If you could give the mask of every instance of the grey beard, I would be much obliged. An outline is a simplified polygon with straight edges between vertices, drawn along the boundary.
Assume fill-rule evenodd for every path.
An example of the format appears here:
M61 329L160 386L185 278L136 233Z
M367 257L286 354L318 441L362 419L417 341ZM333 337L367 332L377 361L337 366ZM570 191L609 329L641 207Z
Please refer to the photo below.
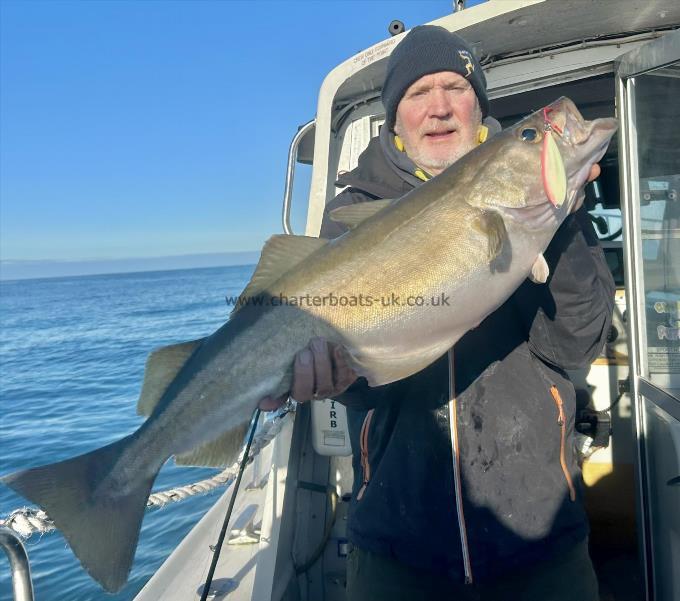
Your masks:
M459 146L451 155L440 159L436 159L420 153L413 153L410 157L417 166L431 174L433 170L441 171L452 165L477 146L470 141L468 144Z

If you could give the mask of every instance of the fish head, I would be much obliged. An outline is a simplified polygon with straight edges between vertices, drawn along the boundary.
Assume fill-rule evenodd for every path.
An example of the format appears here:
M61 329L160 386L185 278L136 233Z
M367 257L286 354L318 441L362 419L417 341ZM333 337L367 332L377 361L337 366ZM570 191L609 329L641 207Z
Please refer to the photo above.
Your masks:
M612 118L599 118L591 121L585 120L573 102L564 96L528 116L482 145L484 154L495 159L487 161L485 192L482 196L482 204L508 214L532 229L542 228L548 224L555 228L573 208L582 194L593 165L601 160L618 126L617 120Z

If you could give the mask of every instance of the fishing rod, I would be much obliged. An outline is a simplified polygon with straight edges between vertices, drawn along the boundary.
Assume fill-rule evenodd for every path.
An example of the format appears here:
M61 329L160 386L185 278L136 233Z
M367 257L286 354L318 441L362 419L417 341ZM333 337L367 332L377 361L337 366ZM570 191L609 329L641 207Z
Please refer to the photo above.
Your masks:
M207 601L214 574L224 541L242 476L246 466L255 432L261 412L258 407L254 415L251 428L235 482L227 511L220 533L218 540L214 548L212 561L206 579L201 596L200 601Z

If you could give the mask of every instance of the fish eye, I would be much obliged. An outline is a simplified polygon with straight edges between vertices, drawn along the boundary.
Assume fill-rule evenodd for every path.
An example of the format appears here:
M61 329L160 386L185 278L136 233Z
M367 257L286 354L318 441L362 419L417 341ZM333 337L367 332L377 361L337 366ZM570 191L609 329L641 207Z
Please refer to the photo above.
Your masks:
M538 140L539 136L538 130L534 128L526 128L521 131L520 136L523 141L534 142Z

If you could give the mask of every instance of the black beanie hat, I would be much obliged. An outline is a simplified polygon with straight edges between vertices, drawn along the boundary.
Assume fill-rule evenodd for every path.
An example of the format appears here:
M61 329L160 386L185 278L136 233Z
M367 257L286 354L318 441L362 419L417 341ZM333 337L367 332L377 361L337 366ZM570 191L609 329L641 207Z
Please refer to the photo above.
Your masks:
M482 113L482 117L486 117L490 109L486 90L486 79L480 64L473 54L471 49L462 38L440 26L424 25L413 28L397 46L391 54L388 62L386 76L382 92L382 101L386 111L386 124L391 131L394 126L398 104L409 86L425 75L443 71L451 71L459 74L467 79L475 91Z

